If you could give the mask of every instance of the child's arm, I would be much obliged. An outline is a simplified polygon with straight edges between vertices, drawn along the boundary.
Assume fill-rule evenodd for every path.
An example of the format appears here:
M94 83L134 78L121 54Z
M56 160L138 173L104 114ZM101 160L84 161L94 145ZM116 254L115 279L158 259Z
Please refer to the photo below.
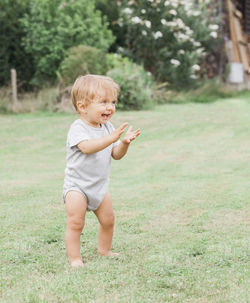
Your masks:
M140 129L135 130L137 131L132 131L132 127L131 125L128 129L128 130L124 136L124 137L119 145L113 148L112 153L112 157L116 160L118 160L122 158L127 152L128 148L130 144L136 137L140 135Z
M81 141L77 146L82 152L86 154L90 154L95 153L102 150L111 144L117 141L120 137L124 131L125 128L127 127L128 123L123 123L120 127L113 131L110 135L100 138L88 140Z

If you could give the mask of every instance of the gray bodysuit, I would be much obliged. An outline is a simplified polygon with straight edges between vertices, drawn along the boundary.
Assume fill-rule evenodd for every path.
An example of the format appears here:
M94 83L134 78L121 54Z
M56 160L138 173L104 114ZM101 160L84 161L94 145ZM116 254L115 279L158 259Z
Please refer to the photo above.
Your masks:
M114 129L113 125L109 122L102 124L100 128L93 127L87 124L80 119L76 119L70 127L67 137L67 163L65 171L65 176L63 190L63 199L65 203L65 197L67 193L72 190L80 192L86 197L88 210L96 210L102 201L108 190L112 148L116 146L120 143L120 140L110 145L106 148L98 152L91 154L84 154L77 146L81 141L104 137L110 134Z

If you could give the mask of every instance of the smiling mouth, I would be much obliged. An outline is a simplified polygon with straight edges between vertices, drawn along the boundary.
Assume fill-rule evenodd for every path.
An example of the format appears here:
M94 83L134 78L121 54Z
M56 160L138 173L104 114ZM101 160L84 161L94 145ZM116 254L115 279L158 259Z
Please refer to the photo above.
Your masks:
M108 119L110 116L110 114L102 114L102 116L104 119Z

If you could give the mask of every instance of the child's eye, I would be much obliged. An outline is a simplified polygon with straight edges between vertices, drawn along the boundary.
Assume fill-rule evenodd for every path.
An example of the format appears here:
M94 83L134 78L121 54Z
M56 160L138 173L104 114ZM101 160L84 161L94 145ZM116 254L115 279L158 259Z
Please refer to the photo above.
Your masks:
M116 101L112 101L112 104L115 105L116 105L117 102Z
M102 104L106 104L107 103L106 100L102 100L101 102Z

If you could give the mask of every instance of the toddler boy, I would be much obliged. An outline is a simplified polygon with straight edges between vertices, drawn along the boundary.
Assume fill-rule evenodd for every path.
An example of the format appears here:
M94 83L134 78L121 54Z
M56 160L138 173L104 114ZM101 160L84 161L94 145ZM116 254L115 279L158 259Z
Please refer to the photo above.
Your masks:
M94 75L85 75L76 79L72 89L72 101L79 117L70 127L67 138L67 163L65 173L63 192L63 197L65 202L67 215L66 236L65 235L66 248L70 264L73 267L83 266L83 262L80 254L80 236L84 226L86 211L89 210L93 211L98 219L100 226L98 233L98 253L103 256L113 256L118 254L111 251L111 247L114 227L114 215L112 203L112 199L108 191L111 157L117 160L122 158L126 153L130 144L140 133L140 129L133 131L130 125L122 140L119 139L129 123L123 123L119 128L115 129L109 121L114 113L116 108L117 98L119 91L119 86L109 77Z

